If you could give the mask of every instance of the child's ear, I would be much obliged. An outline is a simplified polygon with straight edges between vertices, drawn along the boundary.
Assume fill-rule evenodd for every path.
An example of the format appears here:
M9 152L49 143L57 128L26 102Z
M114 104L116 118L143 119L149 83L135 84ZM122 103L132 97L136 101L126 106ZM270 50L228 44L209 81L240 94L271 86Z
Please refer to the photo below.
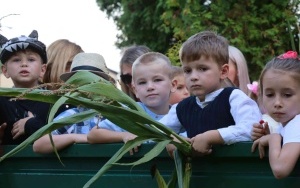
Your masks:
M226 63L227 64L222 65L221 70L221 74L220 78L223 80L228 77L229 67L230 66Z
M42 64L41 69L40 76L42 79L46 71L46 64Z
M176 79L173 79L171 83L172 83L171 92L172 93L173 93L177 90L177 86L178 82Z
M6 78L10 78L9 74L8 74L6 65L2 65L1 67L3 75L4 74Z
M135 96L137 97L135 98L139 98L138 94L136 90L135 83L133 81L131 84L131 87Z

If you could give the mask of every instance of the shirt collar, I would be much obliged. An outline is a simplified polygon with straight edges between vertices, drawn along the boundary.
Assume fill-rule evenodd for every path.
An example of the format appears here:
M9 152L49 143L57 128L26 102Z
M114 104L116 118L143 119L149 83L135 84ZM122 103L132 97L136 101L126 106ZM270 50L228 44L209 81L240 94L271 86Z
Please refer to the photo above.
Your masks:
M219 89L206 95L205 98L205 99L202 103L198 97L196 97L196 103L202 108L204 108L208 103L212 101L222 92L224 88L220 88L222 89Z

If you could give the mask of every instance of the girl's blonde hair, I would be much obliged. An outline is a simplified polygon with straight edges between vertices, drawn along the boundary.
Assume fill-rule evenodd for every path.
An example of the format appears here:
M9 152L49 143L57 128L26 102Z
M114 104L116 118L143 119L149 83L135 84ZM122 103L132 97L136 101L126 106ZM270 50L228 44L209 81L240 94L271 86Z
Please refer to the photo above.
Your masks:
M49 46L47 49L47 56L48 58L47 67L43 80L44 83L60 83L64 81L60 80L60 75L64 73L65 73L66 67L69 62L69 64L73 61L74 56L83 51L81 47L75 43L68 41L70 40L64 39L60 39L55 41L51 44ZM54 88L51 89L55 89L55 86Z
M238 80L239 82L239 86L236 87L238 87L245 93L248 95L250 92L247 87L247 84L250 84L248 69L246 60L244 56L240 50L233 46L229 46L229 59L234 63L236 67Z

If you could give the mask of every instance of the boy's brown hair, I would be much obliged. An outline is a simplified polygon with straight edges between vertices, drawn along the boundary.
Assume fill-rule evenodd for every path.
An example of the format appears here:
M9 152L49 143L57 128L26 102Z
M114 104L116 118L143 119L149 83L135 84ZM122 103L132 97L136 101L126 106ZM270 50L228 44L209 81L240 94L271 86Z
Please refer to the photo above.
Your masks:
M221 66L228 63L229 59L228 44L229 46L227 39L222 36L218 35L214 32L210 31L204 31L196 34L190 37L188 40L184 42L181 48L179 54L181 63L182 62L186 62L186 63L199 60L202 57L208 58L210 57L212 58Z

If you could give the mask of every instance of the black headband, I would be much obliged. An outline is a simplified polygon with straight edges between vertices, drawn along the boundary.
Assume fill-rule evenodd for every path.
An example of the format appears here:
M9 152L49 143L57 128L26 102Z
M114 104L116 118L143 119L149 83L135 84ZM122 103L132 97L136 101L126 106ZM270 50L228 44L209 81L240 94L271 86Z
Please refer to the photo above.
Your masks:
M85 70L93 71L103 72L105 72L100 69L92 66L83 65L85 66L79 66L72 68L71 72L72 71Z

